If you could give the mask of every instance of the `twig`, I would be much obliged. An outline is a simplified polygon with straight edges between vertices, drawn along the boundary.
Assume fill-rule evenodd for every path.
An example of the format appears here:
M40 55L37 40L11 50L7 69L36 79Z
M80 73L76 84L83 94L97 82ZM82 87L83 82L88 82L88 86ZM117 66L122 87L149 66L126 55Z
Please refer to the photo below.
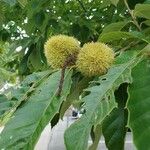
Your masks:
M56 94L59 98L61 96L62 86L63 88L64 78L65 74L66 66L63 66L62 70L61 71L61 76L58 88L57 94Z
M140 42L141 41L137 41L135 42L131 42L130 44L116 52L115 55L117 56L121 53L134 46Z
M125 5L127 8L132 18L134 24L135 24L139 31L141 31L141 28L136 19L134 15L132 10L130 9L128 4L127 1L128 0L124 0Z
M140 42L141 41L135 41L137 42L132 42L128 45L120 50L120 51L124 51L134 46Z
M61 96L61 92L63 87L65 72L66 68L71 65L75 64L76 58L76 54L72 54L74 55L70 55L67 59L62 67L61 73L61 77L59 83L58 90L56 94L56 96L60 97Z

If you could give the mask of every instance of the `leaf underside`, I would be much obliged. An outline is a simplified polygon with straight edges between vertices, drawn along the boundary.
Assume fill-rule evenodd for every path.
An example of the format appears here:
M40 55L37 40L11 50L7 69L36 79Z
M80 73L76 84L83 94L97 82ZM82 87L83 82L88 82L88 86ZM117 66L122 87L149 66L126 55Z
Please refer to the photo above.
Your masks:
M60 76L60 71L54 73L44 80L35 90L28 99L28 101L22 105L22 107L17 110L14 114L14 115L9 121L0 135L0 149L14 150L21 149L25 149L29 150L30 149L34 149L34 146L38 139L43 129L59 110L60 106L62 102L67 96L71 86L71 79L72 71L67 71L65 77L62 94L59 98L55 96L56 92L57 92Z
M105 76L100 77L99 81L96 82L100 84L100 85L89 87L89 88L85 90L91 93L90 94L84 97L83 100L85 103L85 109L86 111L84 115L67 129L64 136L67 150L83 150L87 149L89 135L92 127L95 124L101 124L104 119L117 105L115 101L114 92L120 85L121 84L125 82L130 83L131 81L131 69L137 62L137 60L138 59L134 58L132 59L126 63L112 67Z

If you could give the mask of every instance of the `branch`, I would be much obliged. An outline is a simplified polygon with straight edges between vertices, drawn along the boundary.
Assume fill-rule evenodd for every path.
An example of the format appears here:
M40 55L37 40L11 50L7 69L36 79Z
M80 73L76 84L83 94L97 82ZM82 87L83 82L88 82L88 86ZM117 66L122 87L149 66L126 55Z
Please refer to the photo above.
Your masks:
M58 90L56 94L56 96L60 97L61 95L61 93L63 86L64 81L65 71L68 66L74 65L76 60L76 55L77 57L76 53L74 54L69 56L62 67L61 73L61 77L59 83Z
M116 52L115 55L117 56L128 49L138 44L140 41L135 41L137 42L131 42L130 44Z
M61 77L59 83L58 90L56 95L59 97L61 96L61 92L63 87L64 79L65 74L66 66L63 66L62 70L61 71Z
M127 8L127 9L129 12L132 18L134 24L135 24L139 31L141 31L141 28L136 19L134 15L132 10L130 9L128 4L127 1L128 0L124 0L125 5Z
M120 50L120 51L124 51L138 44L140 41L135 41L137 42L132 42L128 45Z

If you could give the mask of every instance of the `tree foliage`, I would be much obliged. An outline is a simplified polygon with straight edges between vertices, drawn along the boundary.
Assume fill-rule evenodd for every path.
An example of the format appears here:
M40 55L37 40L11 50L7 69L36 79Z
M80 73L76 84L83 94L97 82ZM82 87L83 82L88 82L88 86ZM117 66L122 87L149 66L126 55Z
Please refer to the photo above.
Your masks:
M16 150L23 149L33 149L44 127L50 122L52 127L57 124L58 119L63 118L65 112L71 105L84 110L83 115L67 129L64 135L66 150L85 150L88 148L91 150L96 150L101 135L104 135L106 145L109 150L119 150L124 149L124 142L127 128L130 128L133 135L133 142L138 150L150 150L149 142L150 136L150 116L149 112L150 104L149 84L150 62L150 4L149 0L86 0L46 0L42 1L36 0L0 0L0 7L0 88L7 83L15 84L15 86L1 92L0 97L0 126L5 126L4 130L0 133L0 149ZM59 34L64 34L69 36L73 36L80 41L81 47L88 42L101 42L105 43L111 47L115 54L115 61L106 74L101 76L88 77L84 76L73 66L64 71L64 81L62 85L62 90L59 96L56 94L58 90L63 69L54 69L48 65L44 52L44 45L48 38ZM93 142L89 147L88 141L90 135Z

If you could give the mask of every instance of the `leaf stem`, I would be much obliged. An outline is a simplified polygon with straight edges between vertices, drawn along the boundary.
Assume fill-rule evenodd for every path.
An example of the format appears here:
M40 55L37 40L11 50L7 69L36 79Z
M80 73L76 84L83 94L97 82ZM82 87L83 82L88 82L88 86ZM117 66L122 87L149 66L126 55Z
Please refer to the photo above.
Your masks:
M133 22L138 29L140 32L141 30L141 28L136 19L133 13L133 10L130 9L128 4L127 1L128 0L124 0L125 5L127 8L127 9L129 12L132 18Z
M63 66L62 70L61 71L61 77L59 83L58 90L56 95L58 96L56 97L60 97L61 96L61 92L63 87L64 79L65 74L66 66Z
M64 63L61 70L61 77L59 83L58 90L56 94L57 97L60 97L61 95L61 93L63 86L64 81L65 71L68 66L76 64L75 63L77 54L75 52L75 54L68 56L68 57Z
M117 56L123 52L136 45L141 41L137 41L135 42L131 42L130 44L116 52L115 55Z
M124 51L138 44L140 41L135 41L137 42L132 42L128 45L120 50L120 51Z

